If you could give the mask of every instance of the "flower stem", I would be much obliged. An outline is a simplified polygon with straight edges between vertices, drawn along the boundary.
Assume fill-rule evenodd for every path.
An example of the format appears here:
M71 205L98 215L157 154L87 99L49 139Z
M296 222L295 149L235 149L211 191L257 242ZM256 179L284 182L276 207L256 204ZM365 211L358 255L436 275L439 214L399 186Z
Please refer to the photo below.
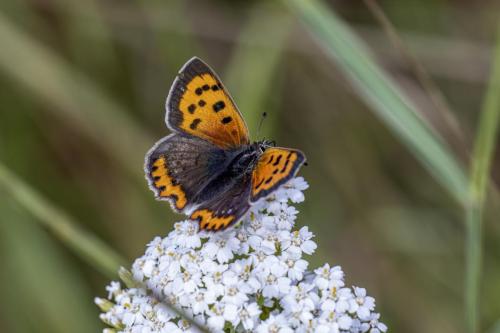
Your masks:
M482 249L482 226L481 209L476 203L467 209L466 216L466 274L465 283L466 287L465 302L465 315L467 330L467 332L472 333L479 332L478 315L480 311L479 306L479 294L481 273Z
M480 311L480 288L482 253L482 234L483 212L492 159L500 116L500 26L499 24L496 46L493 59L490 81L483 106L473 153L470 181L470 201L466 208L466 273L465 286L466 290L465 303L467 333L476 333L480 331L479 315Z

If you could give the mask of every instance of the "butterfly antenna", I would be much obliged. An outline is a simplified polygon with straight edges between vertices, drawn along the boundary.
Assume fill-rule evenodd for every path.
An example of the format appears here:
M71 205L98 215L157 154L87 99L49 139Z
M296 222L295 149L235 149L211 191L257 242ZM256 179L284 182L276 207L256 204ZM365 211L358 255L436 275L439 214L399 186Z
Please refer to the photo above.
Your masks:
M261 115L261 119L260 119L257 131L257 139L260 135L261 127L262 127L264 120L267 117L267 113L265 112L264 111Z

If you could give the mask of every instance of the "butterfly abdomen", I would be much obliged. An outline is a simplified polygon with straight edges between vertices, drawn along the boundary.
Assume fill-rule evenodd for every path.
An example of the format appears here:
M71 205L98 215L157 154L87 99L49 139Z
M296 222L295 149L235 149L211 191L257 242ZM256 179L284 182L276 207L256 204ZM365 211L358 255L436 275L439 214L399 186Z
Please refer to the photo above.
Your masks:
M236 184L241 182L241 178L249 176L258 159L259 151L255 151L252 146L248 145L232 150L221 151L224 156L212 154L208 161L208 169L211 176L210 180L206 185L193 199L194 202L204 202L225 192Z

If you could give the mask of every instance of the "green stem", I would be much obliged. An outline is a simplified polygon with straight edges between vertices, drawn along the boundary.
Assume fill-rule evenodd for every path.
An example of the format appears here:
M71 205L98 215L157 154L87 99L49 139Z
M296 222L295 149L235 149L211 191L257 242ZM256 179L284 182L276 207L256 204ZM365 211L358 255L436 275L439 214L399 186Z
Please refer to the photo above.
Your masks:
M124 265L125 261L112 249L106 244L93 235L79 227L77 223L69 216L51 203L15 175L5 166L0 161L0 189L2 188L37 218L36 220L52 231L56 236L77 254L108 277L115 278L119 267Z
M466 220L466 272L465 287L466 291L465 304L467 333L476 333L480 331L480 284L482 264L482 235L483 213L487 191L492 160L500 117L500 24L498 30L498 37L493 58L492 70L488 89L486 93L474 147L470 180L470 203L467 207Z
M479 296L481 272L482 250L481 240L482 236L482 224L481 211L479 206L474 204L466 210L466 238L465 242L466 250L466 267L465 290L465 317L467 329L467 332L472 333L478 332L479 326L478 327L479 301Z
M421 117L419 110L405 95L397 85L372 58L364 42L333 12L321 1L313 0L304 1L299 0L282 0L299 17L308 31L314 36L330 58L336 61L339 69L343 70L346 76L352 83L356 91L371 109L401 140L429 171L460 204L465 205L468 199L468 180L462 167L443 140L427 121Z

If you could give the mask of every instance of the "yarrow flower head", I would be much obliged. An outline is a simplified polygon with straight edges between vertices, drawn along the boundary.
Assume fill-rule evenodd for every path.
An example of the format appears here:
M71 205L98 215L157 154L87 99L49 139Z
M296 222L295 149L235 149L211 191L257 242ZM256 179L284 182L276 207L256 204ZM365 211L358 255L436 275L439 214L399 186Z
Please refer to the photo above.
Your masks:
M342 269L338 266L325 265L313 270L308 270L308 262L303 256L313 254L317 246L313 239L313 234L306 226L299 229L293 229L298 211L290 203L298 203L304 200L303 192L309 185L299 176L283 186L271 196L256 203L240 225L227 231L215 233L198 232L197 223L188 220L176 223L174 229L164 238L157 237L148 244L145 254L136 260L127 276L122 276L126 286L112 281L107 288L108 299L96 298L96 303L102 310L101 318L109 327L104 332L148 333L153 332L252 332L265 333L310 332L328 333L343 332L363 332L378 333L387 331L387 327L379 321L379 314L375 312L375 299L368 296L364 288L346 287Z

